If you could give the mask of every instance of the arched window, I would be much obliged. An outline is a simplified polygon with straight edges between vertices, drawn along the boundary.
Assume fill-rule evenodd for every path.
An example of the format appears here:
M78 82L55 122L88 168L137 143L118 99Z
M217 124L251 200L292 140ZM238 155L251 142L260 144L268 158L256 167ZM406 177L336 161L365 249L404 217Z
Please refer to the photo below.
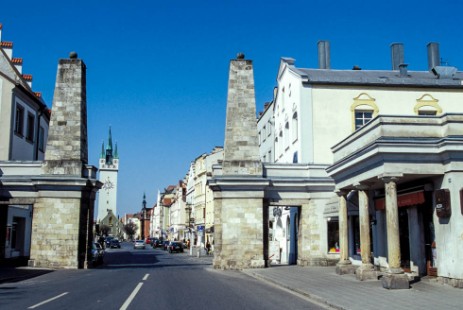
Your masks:
M414 108L414 110L415 114L420 115L437 115L442 114L442 109L438 103L438 102L439 101L429 94L424 94L424 95L416 100L416 104Z
M365 93L362 93L354 99L354 103L351 105L352 119L352 126L354 131L362 127L375 117L377 116L379 110L375 102L375 99Z
M297 112L295 112L293 113L292 122L292 136L293 144L298 138L298 117Z

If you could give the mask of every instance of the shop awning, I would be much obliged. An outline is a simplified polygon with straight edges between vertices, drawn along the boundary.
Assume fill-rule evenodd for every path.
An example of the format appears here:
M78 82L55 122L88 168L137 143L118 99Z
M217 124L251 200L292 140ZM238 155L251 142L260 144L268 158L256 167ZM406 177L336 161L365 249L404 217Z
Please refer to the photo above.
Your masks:
M424 203L425 201L424 191L418 191L416 192L407 193L403 194L399 194L397 197L397 201L398 207L405 207L409 206L420 205ZM375 200L375 209L378 210L384 210L385 208L385 198L380 198Z

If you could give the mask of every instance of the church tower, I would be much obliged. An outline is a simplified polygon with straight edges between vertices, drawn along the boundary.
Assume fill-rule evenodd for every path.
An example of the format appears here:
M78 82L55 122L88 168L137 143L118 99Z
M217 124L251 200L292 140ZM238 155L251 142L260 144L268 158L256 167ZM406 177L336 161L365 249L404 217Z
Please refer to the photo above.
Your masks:
M113 151L111 127L110 126L108 141L106 148L103 141L99 164L99 180L104 184L99 192L98 207L97 221L100 221L106 217L110 209L113 214L117 216L117 183L119 164L119 160L117 148L117 142Z

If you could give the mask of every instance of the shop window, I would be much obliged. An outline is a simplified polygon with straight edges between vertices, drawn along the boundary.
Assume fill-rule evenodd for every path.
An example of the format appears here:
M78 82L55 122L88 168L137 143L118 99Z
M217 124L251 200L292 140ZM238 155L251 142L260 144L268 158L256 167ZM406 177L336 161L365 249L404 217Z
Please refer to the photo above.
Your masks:
M329 219L327 223L327 228L328 248L328 252L331 253L339 253L340 250L339 245L339 224L338 220Z

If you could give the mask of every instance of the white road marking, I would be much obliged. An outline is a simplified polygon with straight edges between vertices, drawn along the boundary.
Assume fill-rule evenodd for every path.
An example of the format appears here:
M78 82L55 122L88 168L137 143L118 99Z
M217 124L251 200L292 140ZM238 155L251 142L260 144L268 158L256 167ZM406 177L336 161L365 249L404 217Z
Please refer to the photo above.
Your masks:
M44 301L32 306L28 307L28 309L33 309L40 306L57 299L69 293L70 292L67 292L63 293L59 295Z
M135 297L138 292L142 286L143 284L141 281L136 287L131 294L124 303L120 309L121 310L126 310Z
M145 275L142 280L145 281L148 279L149 275L150 274L145 274Z

